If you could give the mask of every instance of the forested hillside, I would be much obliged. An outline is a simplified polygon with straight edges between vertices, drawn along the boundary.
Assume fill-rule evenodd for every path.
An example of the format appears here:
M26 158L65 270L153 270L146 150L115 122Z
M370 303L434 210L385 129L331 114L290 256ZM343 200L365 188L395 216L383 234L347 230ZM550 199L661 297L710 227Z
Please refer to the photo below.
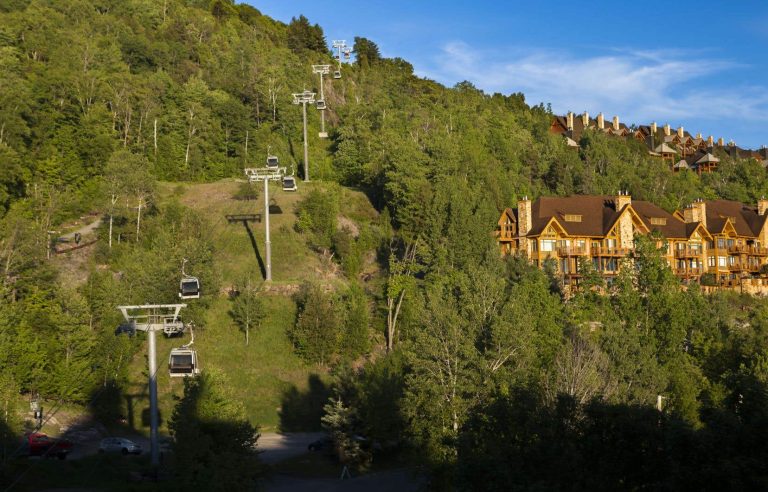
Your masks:
M767 487L768 307L765 300L725 292L706 296L693 287L684 291L651 243L640 240L634 263L626 267L609 294L600 295L601 278L587 276L585 290L566 298L553 275L516 258L500 259L492 234L500 211L522 196L628 193L673 211L697 198L727 198L751 203L768 192L768 174L758 163L723 156L713 174L675 173L638 143L587 131L575 150L547 131L553 114L545 105L528 105L523 94L486 94L464 81L451 88L417 77L407 60L384 58L364 33L327 33L300 15L287 25L260 14L257 8L222 0L7 0L0 4L0 402L0 439L11 441L23 429L29 395L39 393L50 405L69 404L105 419L116 419L127 394L144 376L143 338L115 337L119 304L174 301L183 258L204 286L204 296L184 316L211 326L200 342L220 357L220 366L177 391L180 402L167 398L167 426L178 442L178 464L241 462L228 476L176 473L185 484L226 486L254 473L247 438L228 456L220 436L252 432L259 425L273 425L277 386L317 372L330 397L322 422L353 461L365 469L371 458L351 436L364 435L386 452L425 463L436 489L759 489ZM354 38L353 63L342 66L342 79L325 78L328 140L317 139L319 112L309 107L311 186L301 182L296 204L279 197L287 215L274 234L283 240L276 254L275 284L268 295L257 265L239 269L256 238L246 222L238 242L231 243L221 217L235 208L230 199L258 196L259 191L226 181L215 198L204 184L242 177L244 167L262 166L268 151L302 176L301 108L292 104L292 93L319 89L311 64L335 64L328 46L330 37ZM224 353L217 330L232 326L269 333L271 346L291 353L269 365L276 372L251 375ZM103 220L77 268L51 254L52 245L80 216L93 212ZM183 445L211 433L211 454L183 453ZM324 400L307 412L319 428ZM215 418L229 426L192 425ZM0 485L16 478L4 467ZM249 346L236 353L254 363Z

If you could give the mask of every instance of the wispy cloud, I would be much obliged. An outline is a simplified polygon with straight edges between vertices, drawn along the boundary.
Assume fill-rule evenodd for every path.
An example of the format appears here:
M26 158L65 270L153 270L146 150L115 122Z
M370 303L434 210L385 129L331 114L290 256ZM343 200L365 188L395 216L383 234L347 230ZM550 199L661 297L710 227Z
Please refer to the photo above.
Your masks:
M556 112L587 111L621 115L623 120L641 123L653 120L664 120L740 118L755 121L768 121L768 91L765 86L742 84L737 86L719 83L719 75L744 67L731 61L708 57L706 52L687 52L676 50L642 50L606 49L600 55L582 56L569 52L535 49L511 49L503 52L480 51L463 42L452 42L444 46L440 55L423 75L448 83L466 80L487 91L508 93L522 91L530 103L550 102Z

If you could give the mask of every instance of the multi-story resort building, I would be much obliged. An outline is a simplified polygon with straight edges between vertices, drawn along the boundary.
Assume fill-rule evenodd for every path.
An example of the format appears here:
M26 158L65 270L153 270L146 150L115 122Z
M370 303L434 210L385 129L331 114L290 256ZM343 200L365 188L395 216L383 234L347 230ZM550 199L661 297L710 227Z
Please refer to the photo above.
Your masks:
M630 127L620 122L618 116L607 122L601 112L594 119L586 112L579 115L570 112L563 116L555 116L550 124L549 133L562 135L569 146L578 148L578 142L585 131L589 130L603 133L607 135L640 141L647 147L649 154L667 161L673 171L691 170L700 174L711 172L716 169L720 160L717 154L743 159L753 159L768 168L768 148L764 147L758 150L741 149L732 141L725 143L723 138L715 139L711 136L703 138L701 134L692 135L682 127L673 130L668 123L659 127L655 122L650 124Z
M733 201L719 200L708 201L698 200L682 211L670 213L650 202L634 200L627 193L614 196L541 197L535 201L524 198L517 203L517 208L504 209L498 222L497 239L502 253L524 255L537 266L542 266L547 259L554 260L566 286L576 286L581 278L579 267L581 262L588 261L610 282L618 272L623 258L632 256L635 235L657 232L657 246L666 246L665 257L674 273L686 282L700 282L705 275L709 283L724 287L736 287L749 292L768 292L768 284L763 268L768 261L768 200L760 199L756 207Z

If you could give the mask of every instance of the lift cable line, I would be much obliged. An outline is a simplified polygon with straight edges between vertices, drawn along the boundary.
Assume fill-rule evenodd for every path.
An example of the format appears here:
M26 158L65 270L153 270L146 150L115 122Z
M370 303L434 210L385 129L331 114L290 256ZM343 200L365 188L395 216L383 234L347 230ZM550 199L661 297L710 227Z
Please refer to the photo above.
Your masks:
M325 101L324 90L323 77L330 73L330 65L312 65L313 73L318 74L320 81L320 96L316 103L316 108L321 111L321 130L318 134L320 138L327 138L327 134L325 130L325 110L327 106Z
M293 95L293 104L297 105L301 104L303 108L303 134L304 156L304 178L305 182L310 182L309 174L308 151L307 128L307 113L306 108L307 104L314 104L316 93L304 90L304 92L291 94Z
M152 466L159 466L158 428L159 424L157 390L156 332L161 331L167 334L169 327L176 329L180 326L183 333L183 324L180 317L180 310L188 305L185 304L149 304L145 305L134 305L118 306L117 308L122 314L126 322L137 330L147 332L149 349L148 354L150 407L150 428L151 462Z

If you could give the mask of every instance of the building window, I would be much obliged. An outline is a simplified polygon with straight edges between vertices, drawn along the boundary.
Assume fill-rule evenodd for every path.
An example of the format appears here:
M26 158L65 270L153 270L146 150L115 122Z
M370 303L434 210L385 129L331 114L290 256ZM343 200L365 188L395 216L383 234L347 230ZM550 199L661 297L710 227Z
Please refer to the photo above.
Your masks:
M615 248L616 246L616 239L612 239L608 238L610 239L605 239L604 241L606 248Z
M554 251L556 242L555 240L541 240L541 251L544 252L550 252Z
M718 238L717 241L717 248L722 249L726 248L725 247L725 239L721 238Z
M712 267L716 266L715 257L713 256L709 256L708 259L708 263L707 263L709 267Z
M656 217L651 217L649 222L653 225L666 225L668 219L664 218Z
M566 222L582 222L582 215L574 214L565 214L564 218Z
M718 256L718 266L721 267L727 267L727 257L723 256Z
M561 273L567 274L570 273L569 266L569 261L566 259L561 259L560 262L560 269Z

